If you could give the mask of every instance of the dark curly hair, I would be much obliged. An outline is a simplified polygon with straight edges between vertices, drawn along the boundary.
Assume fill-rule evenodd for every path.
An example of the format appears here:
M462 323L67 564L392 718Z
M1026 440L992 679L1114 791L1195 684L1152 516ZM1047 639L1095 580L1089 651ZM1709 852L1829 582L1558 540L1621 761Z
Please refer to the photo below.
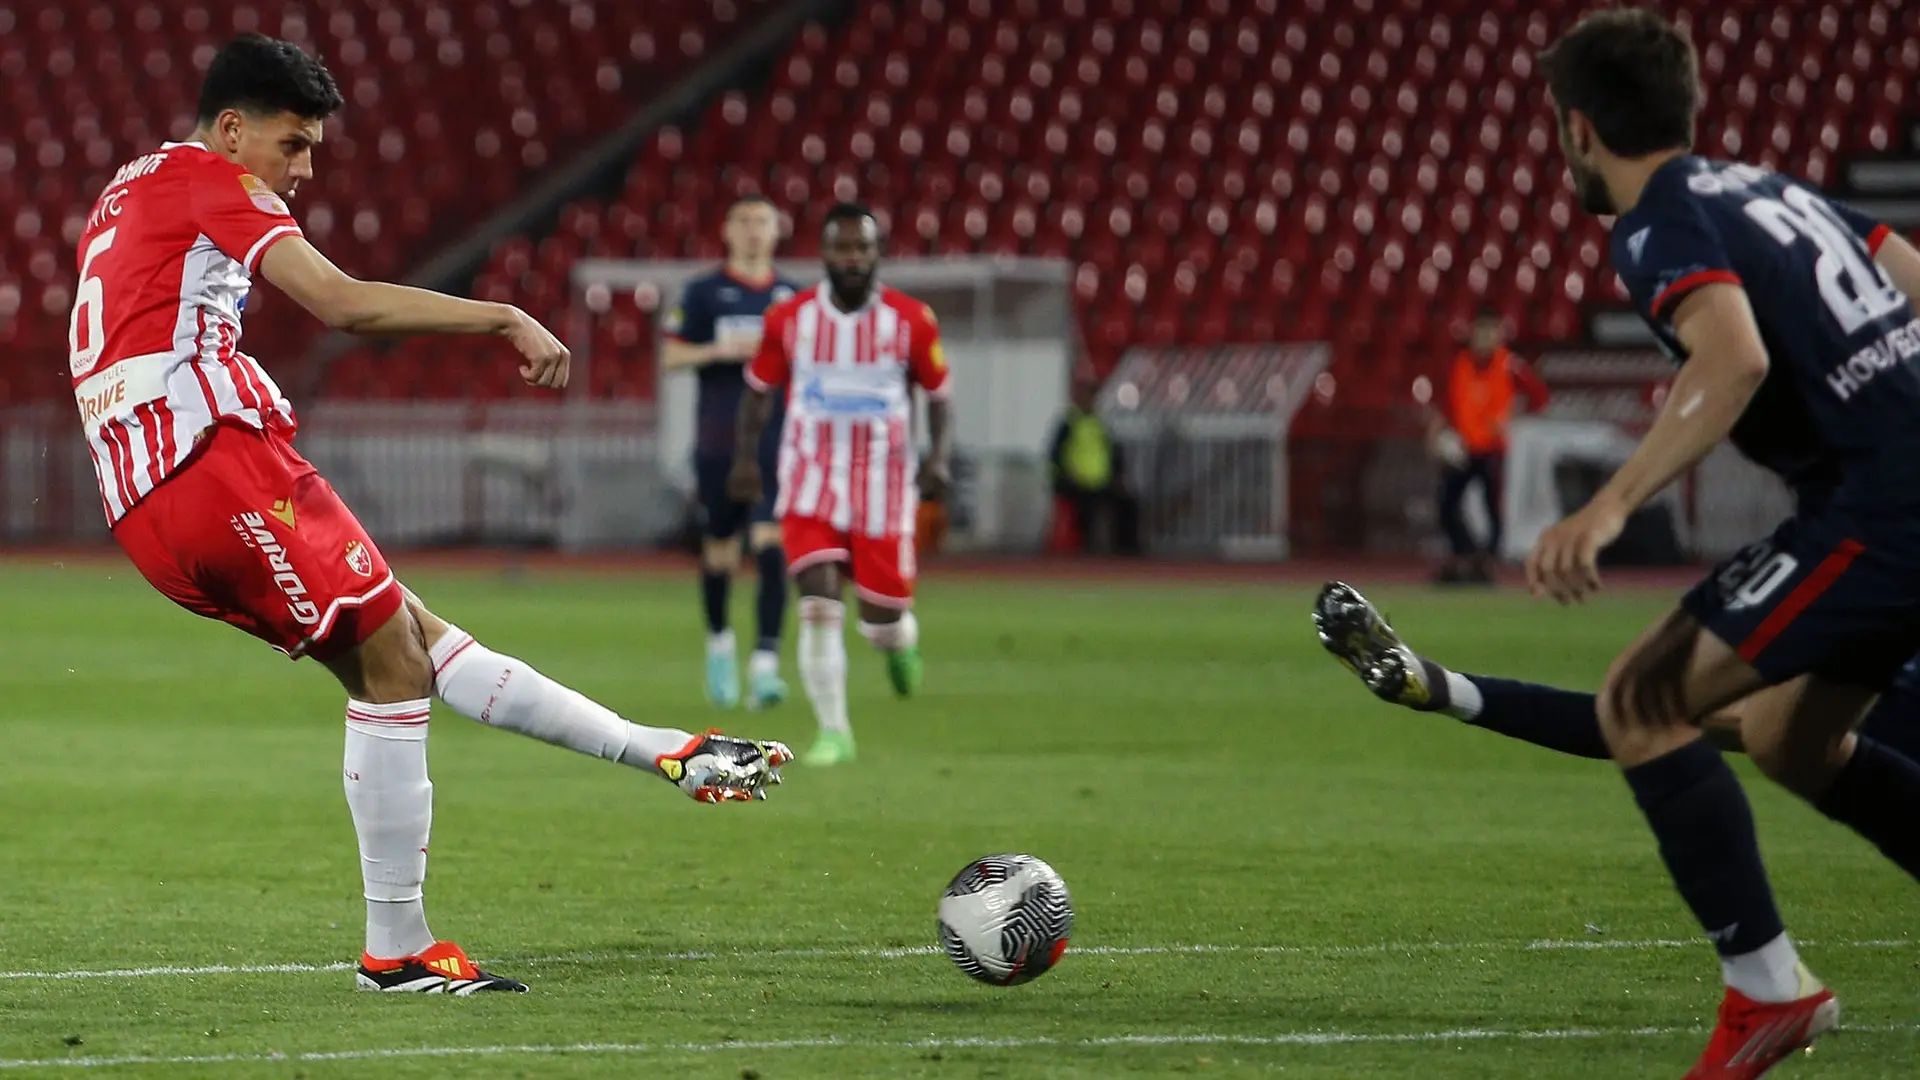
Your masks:
M258 116L288 112L307 120L325 120L345 103L334 79L321 61L292 43L252 33L239 36L220 49L209 64L199 97L197 119L205 124L230 107Z

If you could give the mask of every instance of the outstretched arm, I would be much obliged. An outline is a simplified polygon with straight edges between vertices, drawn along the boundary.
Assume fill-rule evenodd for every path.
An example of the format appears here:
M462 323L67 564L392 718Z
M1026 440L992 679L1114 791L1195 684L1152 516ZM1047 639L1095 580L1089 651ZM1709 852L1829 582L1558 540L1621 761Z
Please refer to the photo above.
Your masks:
M527 361L520 369L522 377L533 385L556 388L566 386L570 354L562 343L524 311L509 305L467 299L420 288L358 279L346 274L303 238L290 235L273 244L261 258L260 267L268 280L333 329L370 336L431 334L491 334L506 337Z
M303 238L290 236L269 248L260 262L266 278L331 328L363 335L466 334L505 333L514 326L516 310L508 305L472 300L412 287L357 279L345 273Z

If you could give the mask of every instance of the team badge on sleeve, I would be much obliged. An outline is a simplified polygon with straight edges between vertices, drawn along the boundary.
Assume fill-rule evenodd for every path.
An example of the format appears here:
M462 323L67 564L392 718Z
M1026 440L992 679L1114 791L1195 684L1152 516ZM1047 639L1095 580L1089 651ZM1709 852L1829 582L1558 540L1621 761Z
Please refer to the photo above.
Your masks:
M940 340L936 338L928 347L928 360L934 371L944 370L946 366L943 346Z
M255 207L264 212L277 215L289 215L288 206L271 188L264 180L250 173L243 173L239 179L242 187Z
M364 543L356 539L348 542L345 552L345 564L357 574L363 577L370 577L373 569L371 553Z
M678 335L683 328L685 316L683 306L675 305L666 314L663 321L663 331L669 335Z

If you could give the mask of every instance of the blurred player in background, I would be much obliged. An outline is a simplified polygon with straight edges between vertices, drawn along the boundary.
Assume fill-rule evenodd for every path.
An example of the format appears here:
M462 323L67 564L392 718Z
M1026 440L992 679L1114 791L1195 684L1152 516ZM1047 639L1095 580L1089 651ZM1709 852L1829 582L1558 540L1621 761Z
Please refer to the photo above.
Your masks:
M927 305L875 281L882 243L876 218L863 206L842 203L827 212L821 241L827 281L769 310L762 345L748 368L730 489L743 502L761 498L765 485L754 449L784 387L788 412L779 458L779 511L787 557L800 591L799 668L821 730L804 761L824 765L854 760L855 746L847 714L842 592L849 577L857 590L861 635L884 653L893 688L903 698L916 690L922 675L917 626L911 607L916 570L914 533L918 498L940 499L949 487L952 427L947 395L950 380L932 311ZM918 462L913 426L915 386L926 394L931 453Z
M1138 503L1127 485L1124 452L1104 419L1097 414L1095 406L1100 383L1092 377L1075 377L1071 383L1069 402L1056 426L1048 454L1055 498L1063 501L1069 510L1082 552L1092 552L1105 540L1105 554L1140 555Z
M1441 463L1442 478L1438 513L1451 550L1436 578L1441 583L1492 583L1503 536L1501 481L1506 456L1508 427L1521 397L1529 411L1537 411L1546 405L1549 390L1537 374L1503 343L1502 319L1497 312L1482 311L1475 318L1467 346L1454 357L1444 392L1429 424L1429 441ZM1477 545L1464 515L1468 491L1478 483L1490 531L1484 550Z
M743 525L758 573L757 639L748 664L747 705L755 710L780 703L787 693L778 671L787 586L779 523L773 517L774 492L770 489L752 505L736 501L726 489L735 449L735 424L745 386L743 369L759 345L767 307L794 295L799 286L774 274L772 258L779 234L779 215L770 200L758 195L738 199L728 208L722 230L728 256L722 269L689 282L677 307L669 314L664 364L669 370L694 369L699 379L694 463L699 499L704 512L704 538L701 556L701 587L707 624L706 693L715 706L732 709L741 701L735 637L729 626L729 587L739 563ZM764 476L774 476L783 411L778 402L755 450Z
M520 309L348 277L306 241L283 199L313 174L313 150L343 99L326 68L292 44L247 34L218 51L206 71L194 134L123 165L95 202L78 246L79 280L69 331L71 375L106 514L117 541L147 580L178 605L245 630L294 658L312 656L331 671L347 691L344 785L360 848L368 925L356 983L362 989L463 994L527 987L476 968L460 947L429 932L421 899L433 802L425 752L431 695L469 718L662 776L701 802L761 797L789 754L783 746L636 725L513 658L495 653L432 613L396 581L381 553L328 483L293 448L295 412L260 364L237 348L252 275L260 273L332 328L368 334L491 334L505 339L526 358L520 373L530 385L558 388L568 380L569 351Z
M1663 406L1641 444L1585 507L1543 533L1527 563L1529 585L1565 603L1585 600L1598 586L1597 553L1619 535L1628 515L1725 440L1787 481L1798 497L1795 516L1718 568L1614 662L1594 703L1603 738L1649 824L1675 885L1719 953L1726 987L1717 1025L1689 1080L1752 1080L1838 1023L1838 1001L1802 964L1776 907L1741 784L1701 727L1736 705L1741 743L1772 775L1869 840L1910 873L1920 872L1912 809L1920 803L1920 766L1851 730L1920 647L1920 381L1919 252L1897 234L1793 180L1749 166L1703 160L1690 153L1702 93L1691 41L1652 12L1613 9L1586 18L1539 58L1558 112L1563 152L1584 210L1614 216L1612 262L1656 339L1681 365ZM1349 623L1331 634L1360 643L1366 667L1365 628Z

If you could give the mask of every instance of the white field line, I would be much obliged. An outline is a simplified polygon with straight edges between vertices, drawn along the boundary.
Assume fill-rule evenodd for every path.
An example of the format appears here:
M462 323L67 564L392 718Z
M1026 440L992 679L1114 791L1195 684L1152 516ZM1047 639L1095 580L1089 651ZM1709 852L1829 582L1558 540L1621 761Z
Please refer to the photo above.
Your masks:
M1621 939L1592 938L1472 943L1461 942L1417 941L1347 945L1297 945L1181 944L1134 946L1074 946L1068 956L1119 957L1167 955L1281 955L1326 956L1467 952L1504 953L1546 951L1610 950L1644 951L1706 947L1703 941L1679 939ZM503 967L618 962L692 962L738 958L763 960L810 959L894 960L939 955L938 946L902 947L841 947L584 953L553 956L487 959ZM353 962L287 963L252 965L152 966L110 969L38 970L0 971L0 980L138 979L147 977L337 972L353 970ZM1920 938L1798 943L1803 947L1885 951L1920 948Z
M1078 1039L1039 1037L958 1038L897 1041L828 1037L696 1043L593 1043L384 1048L286 1053L281 1052L167 1056L163 1055L81 1056L64 1058L0 1059L0 1070L60 1067L85 1069L140 1065L207 1065L276 1062L313 1062L580 1054L630 1055L647 1054L707 1054L818 1049L915 1050L1018 1049L1044 1047L1084 1050L1105 1048L1205 1046L1288 1047L1607 1039L1639 1039L1702 1033L1697 1027L1646 1027L1618 1029L1463 1029L1403 1032L1345 1032L1315 1031L1257 1035L1195 1033L1138 1034ZM1846 1027L1848 1033L1920 1033L1916 1024Z

